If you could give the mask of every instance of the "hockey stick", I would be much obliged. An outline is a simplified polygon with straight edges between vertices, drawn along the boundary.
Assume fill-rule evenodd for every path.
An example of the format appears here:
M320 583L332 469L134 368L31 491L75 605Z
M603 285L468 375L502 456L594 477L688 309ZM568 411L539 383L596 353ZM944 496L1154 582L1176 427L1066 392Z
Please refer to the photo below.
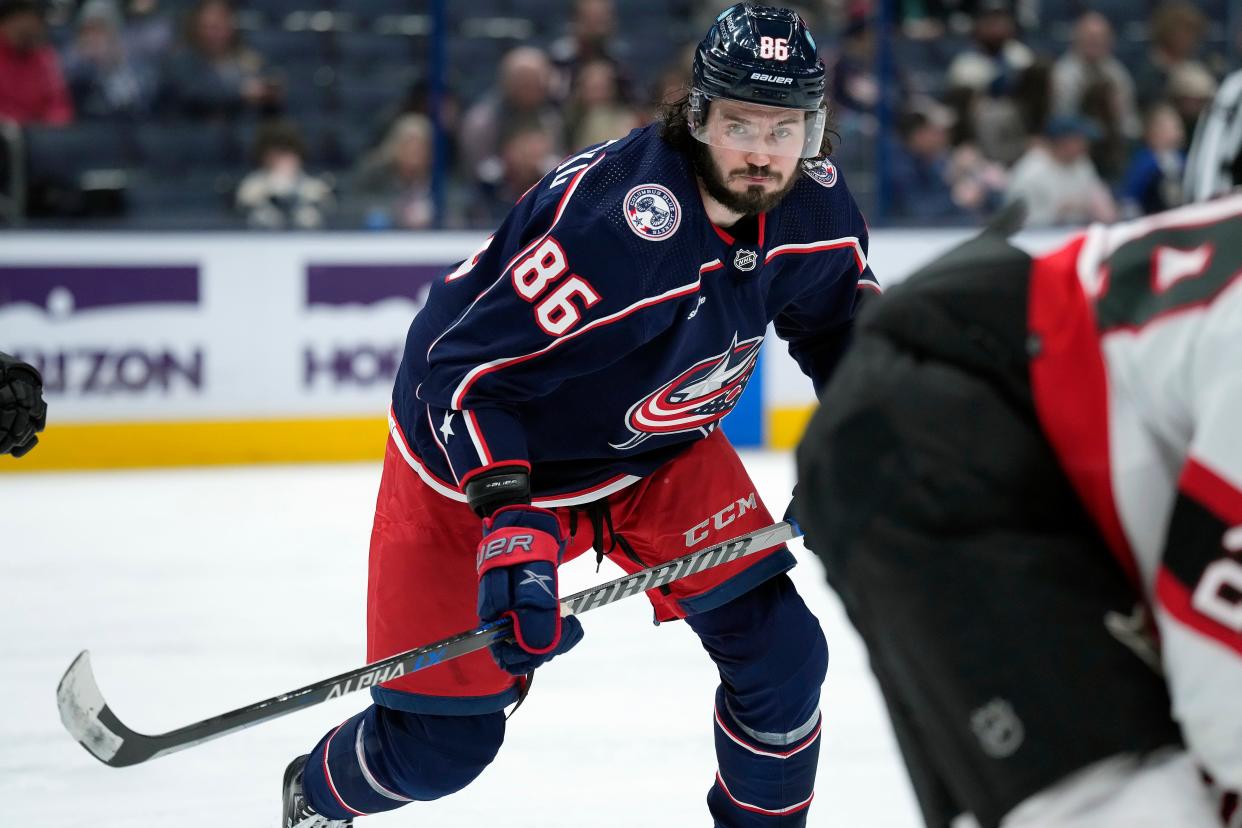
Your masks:
M56 690L61 719L68 732L90 753L109 766L120 767L134 765L214 739L224 735L362 689L369 688L398 677L482 649L509 636L513 622L505 618L425 646L413 649L318 682L163 734L145 735L131 730L116 717L104 699L92 671L88 651L81 652L66 671ZM788 520L565 597L561 602L562 614L579 614L776 546L802 534L796 523Z

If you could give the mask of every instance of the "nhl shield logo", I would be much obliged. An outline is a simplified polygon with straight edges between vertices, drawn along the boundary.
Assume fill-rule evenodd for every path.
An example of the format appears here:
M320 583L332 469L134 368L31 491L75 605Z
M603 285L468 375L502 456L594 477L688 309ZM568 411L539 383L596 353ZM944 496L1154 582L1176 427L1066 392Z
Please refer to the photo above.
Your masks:
M736 252L733 264L734 268L740 271L750 271L754 269L758 260L758 256L757 252L752 250L741 249Z
M803 162L803 171L811 178L819 184L827 188L831 188L837 183L838 175L835 165L829 159L813 159Z
M653 240L663 240L669 238L679 227L681 216L680 204L669 190L661 185L650 183L636 186L627 193L623 207L627 222L633 232L644 239Z
M1023 723L1007 700L996 698L971 713L970 725L984 752L989 756L995 758L1005 758L1016 752L1023 742L1025 735Z

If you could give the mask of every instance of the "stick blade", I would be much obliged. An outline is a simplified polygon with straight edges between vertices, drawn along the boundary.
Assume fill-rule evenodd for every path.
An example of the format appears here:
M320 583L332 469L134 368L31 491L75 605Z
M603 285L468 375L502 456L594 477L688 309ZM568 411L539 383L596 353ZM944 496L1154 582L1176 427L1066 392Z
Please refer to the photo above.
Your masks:
M143 760L134 755L142 753L142 744L147 738L126 728L109 709L96 682L91 665L89 651L84 650L74 660L63 676L57 688L57 701L62 723L70 734L89 752L103 763L116 767L128 765Z

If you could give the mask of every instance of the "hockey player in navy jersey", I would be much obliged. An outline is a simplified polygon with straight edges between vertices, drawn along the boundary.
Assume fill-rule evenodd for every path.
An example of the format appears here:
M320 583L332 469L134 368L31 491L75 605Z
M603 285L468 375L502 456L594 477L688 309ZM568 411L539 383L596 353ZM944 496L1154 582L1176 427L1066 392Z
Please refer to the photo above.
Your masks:
M42 380L38 371L28 364L6 354L0 352L0 456L8 454L20 458L32 450L38 441L37 434L43 430L46 420L46 405L42 397Z
M735 451L717 428L751 378L765 332L771 322L817 388L828 377L846 342L861 297L879 287L867 266L867 227L827 151L824 67L801 18L785 9L738 4L721 13L695 54L692 90L657 123L569 157L527 193L483 246L438 282L411 327L393 398L389 441L372 536L368 617L368 658L376 660L507 615L515 620L515 641L390 681L372 691L373 705L329 733L285 773L285 826L340 826L356 817L450 794L466 786L493 760L505 734L504 708L520 700L536 667L573 647L583 636L578 620L558 613L557 565L592 548L632 572L772 523ZM820 735L819 693L829 658L823 633L785 574L795 559L781 546L648 592L658 621L686 619L722 674L713 712L718 766L706 800L715 826L804 826L813 794Z

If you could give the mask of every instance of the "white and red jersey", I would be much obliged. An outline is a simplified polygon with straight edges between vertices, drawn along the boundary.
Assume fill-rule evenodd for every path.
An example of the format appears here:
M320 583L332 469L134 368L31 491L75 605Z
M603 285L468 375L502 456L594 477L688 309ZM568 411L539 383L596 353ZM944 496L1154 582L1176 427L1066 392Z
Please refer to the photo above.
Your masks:
M1125 224L1093 227L1058 251L1034 261L1030 291L1031 381L1039 417L1061 462L1119 562L1145 594L1155 615L1174 712L1193 755L1222 789L1242 790L1242 196L1234 196Z

